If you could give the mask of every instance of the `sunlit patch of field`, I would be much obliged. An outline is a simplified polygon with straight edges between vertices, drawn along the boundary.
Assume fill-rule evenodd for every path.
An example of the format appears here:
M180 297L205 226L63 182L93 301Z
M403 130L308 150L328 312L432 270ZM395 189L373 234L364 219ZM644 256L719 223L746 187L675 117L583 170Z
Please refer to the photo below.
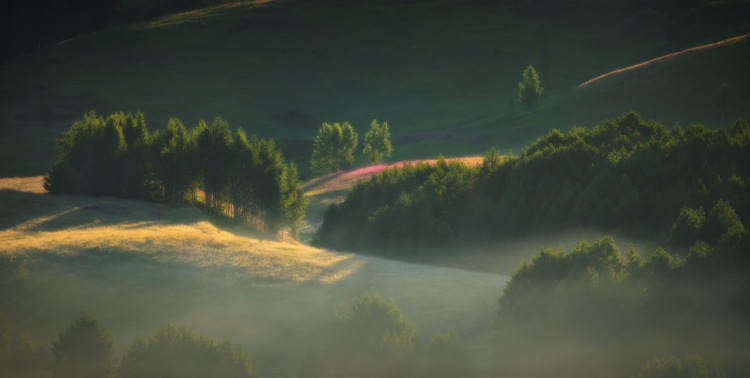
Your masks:
M184 324L194 331L221 340L227 338L242 344L263 377L291 377L306 350L324 345L334 310L342 301L372 288L395 301L416 322L421 344L428 342L434 333L454 326L480 367L488 364L495 303L507 276L405 263L312 248L298 243L280 242L245 226L209 216L187 205L166 205L110 198L41 195L40 177L20 179L0 179L0 309L18 333L28 329L35 338L51 341L84 310L99 318L111 333L120 355L137 334L148 335L163 323ZM26 280L10 280L13 270L24 264L30 273Z
M2 206L9 216L3 217L2 224L9 227L0 231L0 255L15 256L30 253L76 254L80 251L153 254L157 259L187 262L201 266L229 266L243 268L255 277L288 281L329 283L355 271L359 264L353 255L334 253L302 245L275 241L251 229L238 225L224 225L206 220L203 214L186 205L167 206L110 198L97 198L39 195L44 189L39 187L40 177L28 178L0 179L0 189L12 188L22 192L3 192ZM345 267L342 271L336 270L337 266Z

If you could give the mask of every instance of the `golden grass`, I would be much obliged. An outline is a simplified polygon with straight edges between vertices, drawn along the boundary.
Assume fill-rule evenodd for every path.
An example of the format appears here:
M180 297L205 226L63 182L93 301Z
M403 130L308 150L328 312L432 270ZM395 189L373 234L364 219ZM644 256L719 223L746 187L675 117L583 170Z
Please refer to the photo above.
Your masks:
M45 193L43 185L43 176L35 176L33 177L26 177L4 178L0 179L0 190L12 190L22 192L41 194Z
M615 70L589 80L579 85L577 88L580 88L592 83L603 78L646 66L651 64L657 62L672 58L676 56L692 52L709 49L735 43L740 42L747 38L750 34L746 34L740 36L729 38L718 42L695 47L665 55L657 58L624 68Z
M0 179L0 188L18 191L2 193L11 203L24 202L28 208L15 219L4 219L14 225L0 231L0 255L13 257L30 253L78 254L82 251L136 253L152 255L158 259L188 262L202 266L229 266L245 268L254 277L295 282L332 283L356 271L363 264L355 255L336 253L310 247L297 243L278 242L244 226L233 224L221 225L224 220L218 219L213 222L195 209L184 205L169 206L110 198L93 198L43 195L37 194L43 191L39 177Z

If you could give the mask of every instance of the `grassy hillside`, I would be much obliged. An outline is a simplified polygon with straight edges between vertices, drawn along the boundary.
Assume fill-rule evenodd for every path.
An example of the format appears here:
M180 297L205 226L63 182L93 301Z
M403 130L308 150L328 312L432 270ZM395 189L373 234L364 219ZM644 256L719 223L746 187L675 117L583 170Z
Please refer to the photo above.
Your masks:
M305 174L314 135L321 122L350 120L361 136L373 118L389 122L396 147L395 160L484 153L491 146L520 148L552 127L567 129L574 124L586 125L632 108L665 123L696 121L710 123L717 112L711 105L712 95L722 82L728 82L734 97L727 117L747 116L748 90L747 41L689 54L660 63L656 73L649 66L575 90L583 82L615 69L630 66L686 47L740 34L744 27L693 30L657 10L648 10L633 2L585 3L572 12L564 12L552 18L529 15L490 2L438 1L396 2L380 1L350 2L322 0L233 4L115 27L73 39L9 62L0 69L0 176L39 174L49 169L58 152L53 139L86 111L143 110L152 129L165 127L169 116L178 116L188 125L220 115L249 132L276 138ZM538 68L545 90L538 108L529 114L520 111L512 122L504 118L504 103L516 94L521 72L529 63ZM659 91L658 101L643 95ZM684 30L675 38L674 29Z
M243 344L262 377L290 376L307 349L322 346L336 307L344 300L372 288L395 300L416 324L421 343L427 343L433 334L453 326L469 349L476 365L484 367L488 362L494 303L507 276L416 265L321 250L296 244L273 241L236 224L208 217L188 206L152 204L108 198L52 196L41 194L41 179L0 179L0 290L0 308L18 333L28 329L34 337L50 341L84 310L99 318L112 334L121 354L137 334L150 335L160 323L184 324L197 333ZM26 281L8 279L19 265L26 265L30 273Z

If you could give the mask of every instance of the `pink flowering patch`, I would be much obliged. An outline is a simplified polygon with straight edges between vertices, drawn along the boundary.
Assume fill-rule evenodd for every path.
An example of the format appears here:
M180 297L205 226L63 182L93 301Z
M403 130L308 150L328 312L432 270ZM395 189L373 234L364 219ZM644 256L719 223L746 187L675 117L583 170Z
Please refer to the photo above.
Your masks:
M347 190L354 186L359 179L364 180L383 171L385 168L399 167L403 166L404 162L400 162L388 165L383 164L346 171L337 172L313 179L305 183L302 187L303 191L309 195L315 195L328 192ZM449 161L459 161L468 164L481 164L483 157L463 157L465 158L445 159ZM437 159L419 160L408 161L408 163L414 164L418 162L424 162L432 165L436 163Z

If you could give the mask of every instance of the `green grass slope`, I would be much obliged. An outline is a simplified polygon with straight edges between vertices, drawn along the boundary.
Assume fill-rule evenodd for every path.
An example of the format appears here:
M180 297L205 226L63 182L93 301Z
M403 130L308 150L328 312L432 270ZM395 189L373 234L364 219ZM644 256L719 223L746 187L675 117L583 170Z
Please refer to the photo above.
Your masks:
M0 176L40 174L49 169L59 150L53 145L61 130L90 109L102 112L143 110L152 129L165 127L169 116L178 116L189 126L221 114L234 127L243 127L247 132L276 138L306 175L313 137L322 121L350 121L362 136L372 119L389 122L396 147L395 160L432 157L441 152L453 156L481 153L493 145L503 148L523 146L551 127L566 128L617 116L630 107L669 123L674 113L691 120L709 120L708 111L692 105L704 102L721 83L703 74L689 77L684 72L664 69L664 83L689 82L705 91L685 94L670 85L654 87L664 101L642 100L637 91L623 90L603 79L598 90L574 90L580 83L615 69L629 66L699 43L736 35L739 28L710 30L674 38L671 31L678 22L663 13L635 6L635 2L586 2L574 10L551 17L530 16L490 2L452 0L401 2L378 0L355 2L316 0L232 4L115 27L77 38L14 60L0 68ZM546 90L538 107L530 115L522 111L514 121L504 121L504 102L517 95L517 82L528 63L538 68ZM722 69L721 79L731 84L730 90L746 90L734 85L750 76L737 49L721 48L682 63L693 68L702 61ZM654 78L646 74L623 83L648 88ZM747 93L736 96L731 114L742 114ZM601 101L603 91L615 99Z
M249 352L252 363L262 377L291 377L307 350L324 346L335 308L346 298L357 296L372 288L391 298L416 322L421 345L428 343L433 334L454 327L468 348L477 368L487 367L495 304L507 276L417 265L321 250L297 244L273 241L233 223L208 217L188 206L154 204L110 198L41 195L40 178L0 179L0 285L0 310L18 334L27 330L37 339L51 341L85 310L102 321L113 336L120 356L137 334L150 336L161 323L184 324L194 331L219 340L229 338ZM26 266L30 275L24 280L10 279L21 264Z

